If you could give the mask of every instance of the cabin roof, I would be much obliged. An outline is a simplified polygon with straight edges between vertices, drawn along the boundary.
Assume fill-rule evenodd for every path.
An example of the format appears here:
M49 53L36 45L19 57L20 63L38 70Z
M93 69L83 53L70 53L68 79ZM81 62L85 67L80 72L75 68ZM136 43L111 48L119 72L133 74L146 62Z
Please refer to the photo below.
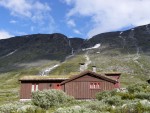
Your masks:
M57 75L53 76L39 76L35 75L29 76L31 75L27 76L24 76L19 79L19 81L35 81L33 80L37 81L36 80L40 81L47 80L65 80L69 79L69 76L60 76L62 75L58 76Z
M24 76L19 79L19 81L41 81L52 80L50 81L57 80L65 80L61 83L63 84L65 83L73 80L83 76L87 74L89 74L95 76L95 77L103 79L111 82L116 83L116 79L114 79L108 76L120 75L122 73L117 72L113 72L105 73L101 74L86 70L86 71L79 73L73 73L69 75L65 76L67 75L58 75L44 76L30 75Z
M86 75L89 74L94 76L98 78L100 78L113 83L117 83L118 81L105 75L106 74L100 74L90 71L85 71L77 75L72 76L71 78L66 80L61 83L62 84L64 84L71 81Z

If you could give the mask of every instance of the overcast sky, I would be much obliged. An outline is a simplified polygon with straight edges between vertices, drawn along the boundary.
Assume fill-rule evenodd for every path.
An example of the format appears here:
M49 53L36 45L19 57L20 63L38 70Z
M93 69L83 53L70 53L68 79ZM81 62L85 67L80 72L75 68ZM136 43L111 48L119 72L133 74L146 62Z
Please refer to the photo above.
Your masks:
M43 33L47 34L56 33L60 33L64 34L69 37L74 37L89 38L95 35L100 33L113 31L124 30L136 26L144 25L150 23L150 0L0 0L0 39L3 39L15 36L30 34Z

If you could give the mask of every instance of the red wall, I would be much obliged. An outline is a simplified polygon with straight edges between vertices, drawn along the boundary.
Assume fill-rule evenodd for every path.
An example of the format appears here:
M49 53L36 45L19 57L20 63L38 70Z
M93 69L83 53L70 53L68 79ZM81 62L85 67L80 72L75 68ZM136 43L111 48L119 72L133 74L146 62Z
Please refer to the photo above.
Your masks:
M32 90L31 92L32 86L32 84L38 84L38 90L51 89L56 89L61 90L61 88L60 83L63 81L54 81L52 82L48 81L42 82L36 81L38 82L32 81L28 81L24 82L21 82L20 98L21 99L31 99L32 95Z
M120 88L120 82L119 77L120 79L120 74L105 74L105 75L118 81L119 82L115 84L115 88Z
M67 94L76 98L77 99L95 99L95 97L96 93L106 90L111 90L115 88L115 84L102 79L101 79L87 75L85 76L84 76L69 82L64 84L63 86L64 90ZM90 86L91 83L100 83L100 87L99 88L91 89Z

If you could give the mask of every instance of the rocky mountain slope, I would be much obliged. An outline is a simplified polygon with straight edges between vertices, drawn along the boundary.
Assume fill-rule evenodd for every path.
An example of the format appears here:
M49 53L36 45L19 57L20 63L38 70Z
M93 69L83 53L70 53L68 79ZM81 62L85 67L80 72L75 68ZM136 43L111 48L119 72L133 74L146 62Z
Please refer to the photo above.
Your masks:
M67 56L77 51L80 47L79 45L82 45L83 41L83 39L75 38L68 38L64 35L56 33L54 34L39 34L22 36L10 38L11 39L0 40L0 72L7 71L6 68L8 69L12 69L19 68L19 64L25 63L36 62L40 60L51 60L64 61L66 57Z
M100 44L107 46L107 48L113 49L114 48L121 49L119 50L123 53L134 53L138 51L143 52L149 52L150 50L150 25L143 25L145 26L141 26L131 29L130 29L126 31L111 32L107 33L97 34L99 35L94 36L85 43L84 46L89 47L89 46L93 46L98 43L102 43Z
M27 64L34 63L36 62L37 64L32 64L38 66L38 61L42 65L46 63L44 61L48 62L47 61L47 60L52 61L62 62L71 55L80 54L84 53L86 51L81 51L84 50L89 51L89 54L91 51L93 56L94 54L98 57L102 55L109 56L107 57L112 57L120 55L125 55L121 57L123 57L127 55L131 55L135 54L136 55L134 59L138 64L137 58L138 59L139 59L141 54L143 54L149 56L150 52L150 25L143 25L145 26L140 26L133 29L130 29L126 31L111 32L99 34L87 40L86 38L86 40L79 38L69 38L66 36L62 34L57 33L53 34L38 34L22 36L13 37L8 39L0 40L0 72L5 72L10 71L16 69L24 68L29 65L25 65ZM86 48L89 48L95 46L96 44L99 45L98 49L95 48L95 52L90 49L91 50L86 50ZM102 53L98 55L97 54L97 53Z

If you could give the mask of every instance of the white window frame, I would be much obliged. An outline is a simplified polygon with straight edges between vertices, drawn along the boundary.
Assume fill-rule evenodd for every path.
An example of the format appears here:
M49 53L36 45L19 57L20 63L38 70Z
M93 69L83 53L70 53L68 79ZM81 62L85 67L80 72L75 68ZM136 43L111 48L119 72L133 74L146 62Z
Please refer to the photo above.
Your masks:
M90 85L90 89L100 89L100 87L101 83L99 82L91 82Z
M36 84L35 92L36 91L38 91L38 84Z
M31 87L31 92L38 91L38 85L40 84L34 83L33 83Z

